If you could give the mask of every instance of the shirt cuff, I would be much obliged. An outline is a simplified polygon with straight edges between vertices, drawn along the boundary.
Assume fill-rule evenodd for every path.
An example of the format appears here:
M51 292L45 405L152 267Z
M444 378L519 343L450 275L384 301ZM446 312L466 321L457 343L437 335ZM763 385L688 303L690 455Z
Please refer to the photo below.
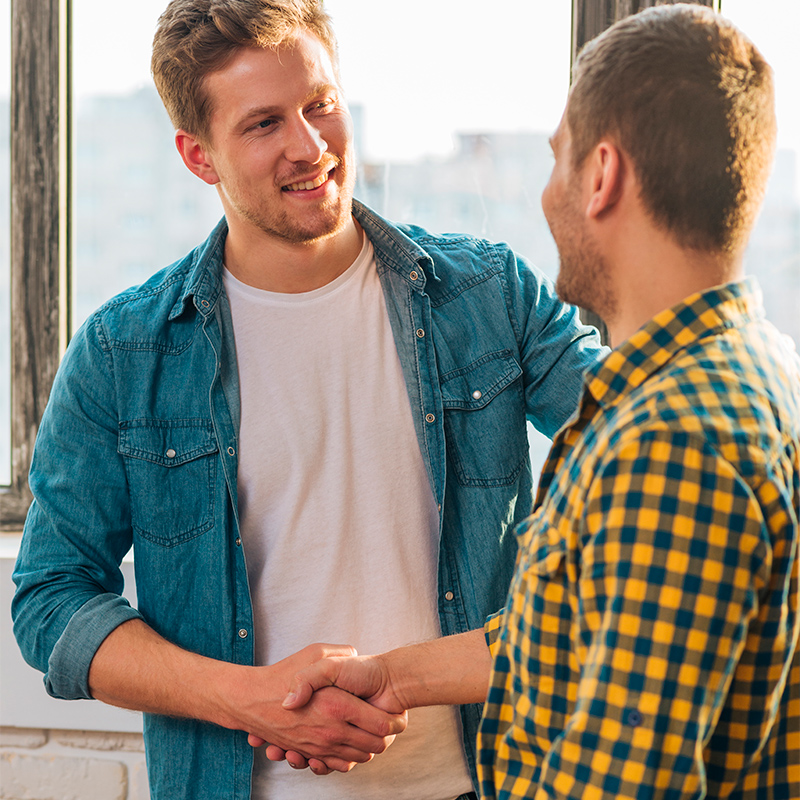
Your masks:
M129 605L127 600L119 595L108 593L93 597L73 615L57 642L50 656L44 682L48 694L59 699L92 699L88 684L89 669L96 651L111 632L121 624L132 619L142 619L141 614Z
M505 613L505 607L488 617L484 626L484 633L486 641L493 659L497 656L499 649L499 635Z

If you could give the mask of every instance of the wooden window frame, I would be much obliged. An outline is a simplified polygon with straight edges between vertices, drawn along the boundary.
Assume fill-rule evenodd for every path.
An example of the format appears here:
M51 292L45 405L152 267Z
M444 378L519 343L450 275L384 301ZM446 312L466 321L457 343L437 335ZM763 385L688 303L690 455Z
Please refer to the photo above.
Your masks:
M69 56L70 0L11 0L11 91L10 112L11 166L10 217L11 348L11 485L0 487L0 531L20 530L31 499L27 478L36 432L69 331L70 177L70 71Z

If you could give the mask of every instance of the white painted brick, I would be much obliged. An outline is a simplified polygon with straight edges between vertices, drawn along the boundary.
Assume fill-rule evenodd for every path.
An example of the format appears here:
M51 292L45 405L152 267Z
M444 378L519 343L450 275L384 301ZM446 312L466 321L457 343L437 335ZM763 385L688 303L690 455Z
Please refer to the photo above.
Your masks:
M8 727L4 726L0 728L0 747L35 748L39 748L45 745L48 739L46 731L38 729L20 728Z
M147 773L146 764L144 760L130 768L130 781L129 800L150 800L149 783Z
M55 741L66 747L104 751L145 752L142 734L128 733L118 733L87 731L53 731L51 735Z
M0 758L0 800L127 800L127 768L123 763L107 760L32 756L13 753L1 753Z

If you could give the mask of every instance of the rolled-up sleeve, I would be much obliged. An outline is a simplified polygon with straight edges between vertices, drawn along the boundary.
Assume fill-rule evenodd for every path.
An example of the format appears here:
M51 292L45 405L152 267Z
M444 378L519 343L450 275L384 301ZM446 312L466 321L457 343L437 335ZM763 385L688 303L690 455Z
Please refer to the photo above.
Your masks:
M12 605L15 635L25 660L45 675L45 686L51 695L66 699L89 698L88 675L93 656L109 633L125 621L142 616L122 597L123 581L120 565L132 542L127 482L123 463L117 451L118 432L113 371L97 317L92 317L74 337L60 367L40 427L33 457L29 482L34 498L26 521L20 550L13 576L17 589Z

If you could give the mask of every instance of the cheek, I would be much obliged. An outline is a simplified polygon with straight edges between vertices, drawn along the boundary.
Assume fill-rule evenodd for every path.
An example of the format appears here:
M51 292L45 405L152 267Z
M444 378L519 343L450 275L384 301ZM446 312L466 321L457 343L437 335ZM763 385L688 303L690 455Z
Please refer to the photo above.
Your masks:
M550 178L542 193L541 200L541 205L546 219L550 222L551 218L554 201L554 188L555 178L554 174L551 174Z

